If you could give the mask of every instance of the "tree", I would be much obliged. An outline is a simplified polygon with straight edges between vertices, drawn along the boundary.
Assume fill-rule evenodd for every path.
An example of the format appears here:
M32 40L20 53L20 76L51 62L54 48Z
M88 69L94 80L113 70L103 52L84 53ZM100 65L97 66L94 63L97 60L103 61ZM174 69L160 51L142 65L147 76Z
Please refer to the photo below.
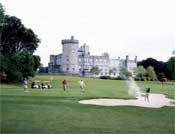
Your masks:
M1 39L1 41L0 50L2 54L7 54L11 55L16 53L26 51L31 53L32 55L38 46L38 44L40 41L38 38L31 29L25 28L23 24L22 25L21 20L16 17L12 16L5 15L4 21L5 25L2 26Z
M4 13L5 11L2 4L0 2L0 23L2 24L3 23Z
M101 71L98 66L94 66L90 69L90 73L94 75L98 75L100 72Z
M145 76L146 72L145 68L142 66L138 66L137 69L137 76L141 78L143 78Z
M114 77L117 71L118 70L114 67L112 68L110 68L109 73L110 75L114 75Z
M16 64L16 57L11 56L7 55L4 55L0 54L0 60L1 58L0 63L1 61L0 65L0 69L3 73L4 71L7 76L7 79L3 80L1 81L4 82L2 81L11 82L17 81L21 79L23 75L22 74L19 70Z
M1 44L1 40L2 32L2 28L4 24L4 16L5 18L4 12L5 12L3 7L1 3L0 4L0 46Z
M163 73L159 73L157 77L159 81L160 80L163 78L165 78L165 74Z
M127 70L129 69L125 68L121 68L120 71L120 76L124 78L125 79L126 79L132 76L132 73Z
M167 69L167 75L169 79L175 80L175 57L171 57L166 63Z
M37 70L41 64L40 62L41 60L40 56L36 55L33 55L33 59L34 63L33 68L34 66L34 70Z
M157 80L157 78L154 68L151 66L149 66L146 70L146 74L147 80L151 80L152 81Z
M39 68L38 73L48 73L48 67L45 67L41 64Z
M36 55L32 55L37 48L40 41L37 36L32 30L25 27L22 23L20 19L14 16L5 15L1 3L0 5L0 13L1 21L3 17L3 20L0 26L0 56L1 60L0 69L0 73L2 72L6 74L8 78L4 81L12 82L20 80L24 77L34 76L34 74L37 69L40 65L40 57Z
M138 66L143 66L145 68L149 68L147 67L152 66L154 69L157 75L162 72L166 72L166 67L165 63L161 61L157 61L157 60L152 58L148 58L145 60L140 61L142 62L138 62Z

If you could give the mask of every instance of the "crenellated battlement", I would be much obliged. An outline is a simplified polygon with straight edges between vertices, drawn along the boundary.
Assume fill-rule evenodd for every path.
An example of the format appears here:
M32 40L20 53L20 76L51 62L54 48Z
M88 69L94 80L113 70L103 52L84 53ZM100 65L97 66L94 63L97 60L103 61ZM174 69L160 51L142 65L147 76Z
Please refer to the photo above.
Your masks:
M79 44L79 40L74 39L74 36L71 36L71 39L65 39L60 42L64 45L65 44Z

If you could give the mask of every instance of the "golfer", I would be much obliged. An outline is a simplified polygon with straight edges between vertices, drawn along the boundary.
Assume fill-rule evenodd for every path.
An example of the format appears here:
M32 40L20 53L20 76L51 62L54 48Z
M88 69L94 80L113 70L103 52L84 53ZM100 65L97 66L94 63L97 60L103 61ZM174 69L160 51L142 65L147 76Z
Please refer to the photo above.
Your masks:
M23 80L24 84L24 91L26 91L27 93L28 89L27 91L28 87L28 82L27 78L24 78L24 82Z
M147 88L145 96L145 101L148 101L149 103L149 100L150 88Z
M63 85L63 90L66 91L67 87L67 81L65 80L64 79L62 83Z
M84 92L84 90L85 84L83 80L81 80L80 82L79 80L80 87L80 91L83 92Z

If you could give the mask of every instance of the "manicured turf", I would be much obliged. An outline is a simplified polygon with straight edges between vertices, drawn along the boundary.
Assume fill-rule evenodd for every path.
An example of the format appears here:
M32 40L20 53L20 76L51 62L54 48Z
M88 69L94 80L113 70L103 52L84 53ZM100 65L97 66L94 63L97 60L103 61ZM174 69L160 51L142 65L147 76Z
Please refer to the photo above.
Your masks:
M133 98L127 95L127 86L125 81L108 80L90 79L83 79L87 85L85 93L80 93L78 82L81 78L75 77L58 77L54 76L52 81L53 89L42 90L36 89L29 89L31 92L23 92L23 85L7 85L1 84L1 132L3 134L41 134L98 134L171 134L175 134L175 107L165 107L157 109L153 108L146 108L126 106L114 107L110 107L87 105L79 104L77 100L89 98L99 98L103 97L108 98ZM162 86L159 82L138 82L139 88L140 86L143 92L147 86L151 87L151 92L159 93L163 93L167 95L171 98L175 98L174 83L168 83ZM64 78L68 80L68 89L65 93L62 88L61 82ZM36 80L51 80L50 76L40 76L33 78Z

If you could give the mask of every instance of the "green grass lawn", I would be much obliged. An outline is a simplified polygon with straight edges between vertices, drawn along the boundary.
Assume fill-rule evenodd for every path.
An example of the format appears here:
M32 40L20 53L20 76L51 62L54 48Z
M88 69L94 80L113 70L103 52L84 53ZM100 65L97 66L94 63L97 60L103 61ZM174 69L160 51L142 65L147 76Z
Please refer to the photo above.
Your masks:
M128 96L126 81L108 80L92 79L73 77L61 77L54 76L52 82L53 88L44 90L42 91L38 89L29 89L31 92L23 92L23 85L9 85L1 84L1 117L0 121L1 125L1 133L4 134L70 134L175 134L175 107L150 108L146 108L126 106L121 106L109 107L78 104L78 100L90 98L118 98L131 99L132 97ZM159 82L137 82L143 93L146 87L151 87L151 92L156 93L162 93L171 98L175 97L174 83L168 83L162 86ZM78 82L81 79L85 80L86 86L85 93L80 93ZM64 93L61 83L63 79L68 79L68 90ZM34 80L50 80L50 76L36 76Z

